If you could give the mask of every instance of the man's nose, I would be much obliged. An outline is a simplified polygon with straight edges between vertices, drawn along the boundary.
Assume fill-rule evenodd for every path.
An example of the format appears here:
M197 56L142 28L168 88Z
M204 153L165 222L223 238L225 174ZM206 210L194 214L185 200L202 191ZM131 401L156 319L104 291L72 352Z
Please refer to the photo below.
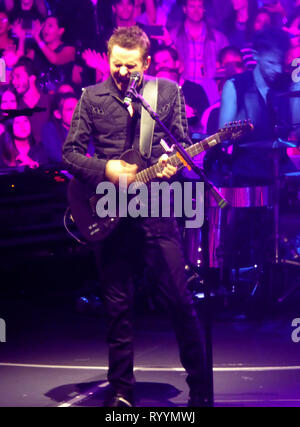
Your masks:
M119 69L121 70L119 71L121 76L123 77L127 76L128 72L128 71L127 67L123 66Z
M281 74L283 71L283 65L279 64L276 64L273 69L275 69L273 70L277 73L275 74Z

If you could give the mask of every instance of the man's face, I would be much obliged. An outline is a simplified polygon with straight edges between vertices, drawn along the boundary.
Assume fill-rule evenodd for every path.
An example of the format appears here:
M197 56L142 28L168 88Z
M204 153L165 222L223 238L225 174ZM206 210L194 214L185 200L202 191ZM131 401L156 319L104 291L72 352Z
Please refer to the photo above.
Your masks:
M134 4L135 3L130 0L122 0L119 2L114 6L113 7L113 11L119 19L123 21L127 21L131 20L134 14Z
M243 72L244 70L244 66L243 62L242 57L235 52L234 51L231 51L227 52L223 59L221 66L223 68L230 74L238 74Z
M262 52L256 56L257 63L261 73L267 85L272 86L277 81L280 76L284 71L285 63L285 57L278 52L269 52Z
M172 58L171 54L166 50L164 50L157 52L154 56L154 60L155 70L157 71L162 68L167 68L172 70L176 69L177 65L176 61Z
M64 29L59 27L56 18L52 17L48 17L50 18L47 18L43 26L42 31L43 38L46 43L48 43L52 42L56 40L60 40L63 34L64 30Z
M4 92L1 99L1 109L16 109L17 107L17 102L15 94L12 91L8 90Z
M69 128L71 123L72 117L78 101L77 100L76 98L68 98L63 102L62 111L62 121L65 126Z
M12 84L15 90L19 95L23 95L29 90L30 84L29 76L27 72L26 71L25 67L21 66L20 67L16 67L13 71L12 78Z
M14 119L13 124L13 134L15 138L20 139L26 139L30 136L31 132L31 127L29 119L25 116L19 116Z
M31 9L33 5L34 0L21 0L21 3L22 9L27 10Z
M141 74L141 78L150 65L150 58L149 56L145 62L143 58L141 51L139 48L131 50L114 45L111 52L109 58L110 72L115 84L120 91L124 93L127 89L131 72L138 72Z
M232 0L232 5L234 10L237 11L244 8L248 8L248 0Z
M7 15L4 13L0 12L0 35L3 35L8 33L9 29L9 21Z
M260 13L256 16L254 24L254 32L261 31L271 25L271 18L269 14L264 12Z
M187 0L186 6L184 8L184 12L186 15L187 20L192 22L194 23L198 23L202 21L204 16L204 5L203 0Z

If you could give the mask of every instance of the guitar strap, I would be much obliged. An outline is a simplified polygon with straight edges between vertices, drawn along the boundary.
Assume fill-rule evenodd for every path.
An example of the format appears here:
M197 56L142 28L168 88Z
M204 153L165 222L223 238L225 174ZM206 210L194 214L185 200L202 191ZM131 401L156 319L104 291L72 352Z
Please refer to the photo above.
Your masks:
M139 147L140 153L144 158L149 159L151 155L153 137L155 122L151 117L147 111L142 107L141 115L140 130L140 134ZM158 79L145 76L145 83L143 91L143 96L148 103L155 112L157 108L158 86Z

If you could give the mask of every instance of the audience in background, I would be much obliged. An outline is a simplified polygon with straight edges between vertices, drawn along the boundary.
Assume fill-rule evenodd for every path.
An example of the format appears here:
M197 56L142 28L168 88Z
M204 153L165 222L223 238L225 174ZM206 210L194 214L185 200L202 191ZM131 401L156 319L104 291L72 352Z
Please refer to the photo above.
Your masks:
M171 38L175 46L184 65L184 78L188 80L202 85L206 92L210 102L214 102L218 96L214 78L216 70L216 64L218 52L228 44L227 38L221 33L210 26L205 19L205 13L204 0L183 0L183 9L185 16L179 27L173 29L170 33Z
M10 81L12 69L20 57L24 55L25 47L25 40L26 34L22 27L20 23L16 21L13 25L11 25L8 13L4 10L0 10L0 55L4 60L6 65L5 70L5 78L6 82L2 82L5 84ZM11 37L11 31L12 29L19 39L17 40Z
M5 85L1 87L0 92L0 107L1 111L0 118L0 135L1 135L5 132L7 123L11 118L11 117L8 112L2 111L5 110L13 110L17 109L17 101L16 96L13 90L10 86ZM0 165L1 163L1 158L0 160Z
M42 26L37 20L34 24L32 33L33 37L36 42L35 49L28 54L34 62L36 67L41 73L44 85L48 88L48 91L54 91L57 86L64 82L71 82L73 65L75 58L75 47L67 45L63 42L63 37L65 30L64 25L59 17L55 16L48 16Z
M18 116L6 125L6 131L0 137L1 167L5 167L26 166L32 169L38 167L44 161L43 159L42 148L36 144L33 137L29 118L25 116Z
M162 46L153 54L154 74L158 77L167 78L174 81L180 85L184 95L186 106L186 111L190 129L191 132L195 132L200 131L200 120L203 113L209 104L206 94L201 85L190 81L183 78L183 67L179 60L179 58L176 50L171 47Z
M58 93L55 97L53 104L51 116L50 120L43 126L42 133L42 140L47 161L48 164L58 165L62 163L62 146L67 136L70 127L72 116L78 101L74 93Z
M230 44L240 49L242 49L251 39L251 29L256 12L257 8L256 0L231 0L232 6L232 12L228 19L224 22L224 32L227 36Z
M47 122L49 118L50 105L51 101L51 96L42 92L38 86L38 73L34 66L33 62L28 58L22 57L14 67L12 75L12 84L17 95L18 103L18 107L22 109L25 108L30 108L39 107L45 110L43 111L35 113L30 118L33 134L35 142L39 145L42 141L42 128L45 122Z
M32 114L29 118L36 146L42 143L48 153L48 161L60 161L59 151L62 139L68 130L67 123L83 87L104 81L109 75L106 43L116 26L140 25L150 38L153 62L149 70L151 74L174 80L181 86L185 97L190 133L201 131L210 134L216 132L222 91L225 80L245 70L253 70L256 66L253 38L259 32L267 28L283 28L290 36L291 46L286 65L291 65L294 60L300 57L300 0L95 0L4 0L0 0L0 54L6 65L6 78L1 83L5 89L1 92L1 103L13 109L41 107L46 111ZM2 113L0 135L13 120ZM52 93L55 97L56 108L52 106ZM50 120L50 108L53 109Z
M156 24L156 7L155 0L135 0L135 6L134 4L135 9L134 16L137 22L147 25L151 25Z
M33 24L36 20L42 21L47 15L47 9L43 1L31 0L13 0L13 6L11 10L9 10L12 22L21 21L22 26L27 32L27 34L30 38Z

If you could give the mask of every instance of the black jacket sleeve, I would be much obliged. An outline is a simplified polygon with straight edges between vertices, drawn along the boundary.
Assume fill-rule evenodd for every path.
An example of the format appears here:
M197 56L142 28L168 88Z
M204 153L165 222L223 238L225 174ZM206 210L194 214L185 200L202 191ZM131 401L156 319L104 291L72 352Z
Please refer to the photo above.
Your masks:
M105 179L105 174L106 160L86 156L89 143L94 131L90 108L88 89L84 89L83 93L74 112L69 133L63 146L63 161L68 171L77 178L83 182L95 187L102 181Z

